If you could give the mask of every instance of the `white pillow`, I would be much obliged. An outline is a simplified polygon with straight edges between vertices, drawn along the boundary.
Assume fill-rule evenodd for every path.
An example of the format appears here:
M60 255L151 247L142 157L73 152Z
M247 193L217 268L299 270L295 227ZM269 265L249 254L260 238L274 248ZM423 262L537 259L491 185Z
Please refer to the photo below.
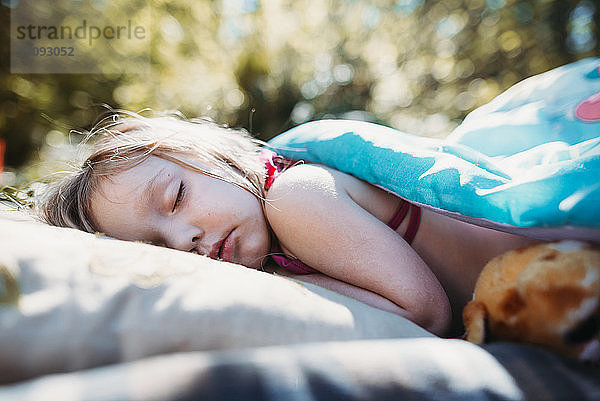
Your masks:
M225 349L322 341L385 338L427 337L432 335L409 321L322 288L196 255L139 243L127 242L10 217L0 214L0 382L5 383L49 373L71 371L111 363L134 360L147 356L171 352Z

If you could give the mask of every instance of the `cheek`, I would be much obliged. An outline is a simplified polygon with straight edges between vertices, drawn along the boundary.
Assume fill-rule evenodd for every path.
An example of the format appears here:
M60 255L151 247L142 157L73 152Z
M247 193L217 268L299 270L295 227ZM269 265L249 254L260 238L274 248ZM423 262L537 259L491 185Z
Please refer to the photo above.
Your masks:
M224 195L221 199L223 206L228 208L234 215L241 217L259 219L264 219L261 201L252 194L235 186L235 191Z
M256 253L268 252L270 238L270 234L266 218L264 214L261 202L255 198L250 202L246 202L246 207L242 210L238 210L238 213L240 213L241 219L245 226L245 230L249 238L248 246L253 248Z
M138 214L132 205L122 202L118 203L112 202L92 202L90 206L91 216L96 230L110 236L125 240L138 240L142 235L144 229L148 223L148 219Z
M127 205L123 206L123 202L119 203L120 207L115 207L116 202L113 196L107 197L102 194L97 192L92 195L90 203L90 216L97 230L109 235L116 236L119 230L114 229L121 226L120 222L124 221L129 213L123 213L123 211L127 209ZM110 193L110 188L104 192Z

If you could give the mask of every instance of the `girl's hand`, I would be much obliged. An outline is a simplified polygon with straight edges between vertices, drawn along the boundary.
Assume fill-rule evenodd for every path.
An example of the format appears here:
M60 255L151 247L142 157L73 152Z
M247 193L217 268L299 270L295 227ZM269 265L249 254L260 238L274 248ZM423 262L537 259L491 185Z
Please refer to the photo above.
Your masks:
M449 329L451 317L450 303L442 286L426 264L400 235L355 202L349 194L366 189L369 184L333 169L317 165L300 165L289 169L280 175L268 192L265 212L268 220L278 239L283 250L326 275L367 291L356 297L367 303L406 317L435 334L442 335ZM377 294L392 302L387 304L367 295L368 291ZM342 285L338 291L350 296ZM361 293L346 287L349 292ZM365 297L376 301L366 302Z

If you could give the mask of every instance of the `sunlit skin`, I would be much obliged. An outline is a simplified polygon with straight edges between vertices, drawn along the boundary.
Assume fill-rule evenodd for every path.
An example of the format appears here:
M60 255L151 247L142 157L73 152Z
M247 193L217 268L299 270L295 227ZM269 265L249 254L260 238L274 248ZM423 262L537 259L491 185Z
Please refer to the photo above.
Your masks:
M145 241L185 251L192 251L257 269L261 267L270 251L271 229L285 255L299 259L320 272L296 277L360 300L370 305L406 317L436 334L456 333L462 327L461 310L471 298L475 282L485 262L500 253L533 242L524 238L479 227L424 210L419 230L411 247L401 237L408 224L406 219L395 232L386 225L398 206L397 197L363 181L328 167L317 165L301 165L293 167L280 174L266 195L265 207L253 194L232 184L200 173L156 156L151 156L139 165L104 179L99 190L91 196L92 215L100 231L120 239ZM292 275L287 271L278 269L279 274Z
M99 230L119 239L134 241L143 241L184 251L190 251L259 269L270 249L270 236L260 201L251 193L227 182L202 174L156 156L151 156L141 164L102 180L99 190L92 194L91 205L93 219L97 222ZM227 255L222 246L219 254L219 244L231 232L232 253Z

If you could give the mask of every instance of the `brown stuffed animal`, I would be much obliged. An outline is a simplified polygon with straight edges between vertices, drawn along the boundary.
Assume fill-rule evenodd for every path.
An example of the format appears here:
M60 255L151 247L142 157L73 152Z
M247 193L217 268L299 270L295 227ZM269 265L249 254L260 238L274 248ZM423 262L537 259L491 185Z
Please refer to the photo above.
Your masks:
M476 284L473 301L467 304L463 312L467 340L478 344L494 341L511 341L538 344L554 350L563 355L581 360L600 362L600 249L585 243L574 241L563 241L536 245L508 252L493 259L484 268Z

